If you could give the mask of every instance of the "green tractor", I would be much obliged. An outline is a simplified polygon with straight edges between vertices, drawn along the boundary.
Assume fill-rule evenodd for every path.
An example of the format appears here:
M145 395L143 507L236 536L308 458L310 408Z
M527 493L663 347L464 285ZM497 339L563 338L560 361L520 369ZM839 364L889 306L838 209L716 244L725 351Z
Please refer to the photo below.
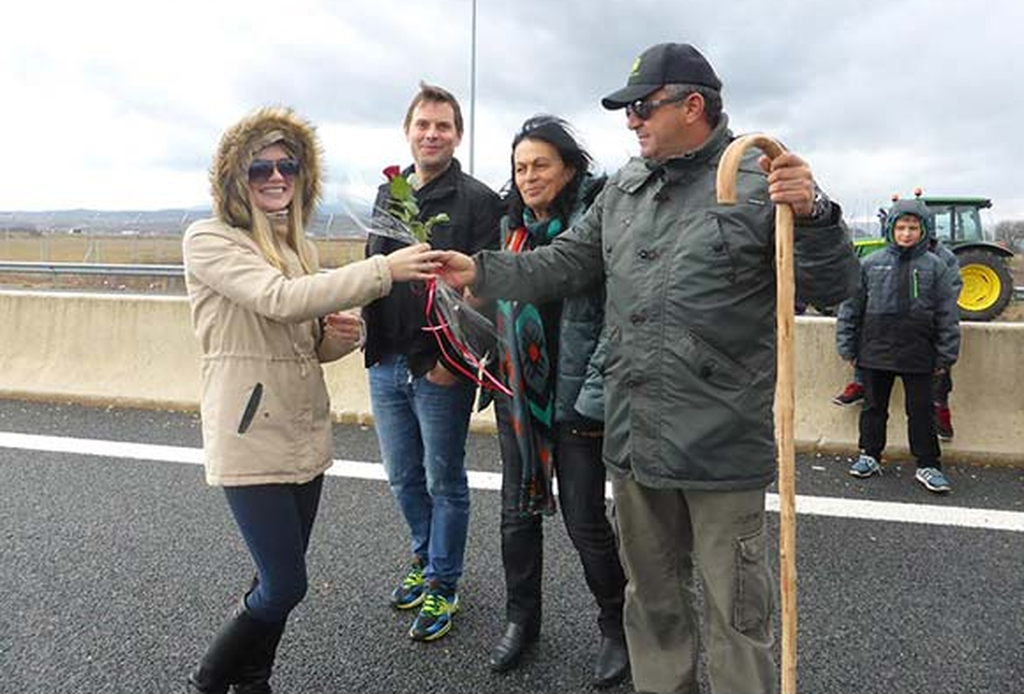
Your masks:
M921 190L917 189L914 194L932 211L936 235L958 258L963 285L958 302L963 320L989 321L999 316L1013 298L1013 280L1007 260L1013 257L1013 251L992 241L991 230L983 225L980 211L992 207L991 199L976 197L922 197ZM885 246L884 238L854 240L858 256L863 257ZM884 210L880 210L880 218L884 229Z

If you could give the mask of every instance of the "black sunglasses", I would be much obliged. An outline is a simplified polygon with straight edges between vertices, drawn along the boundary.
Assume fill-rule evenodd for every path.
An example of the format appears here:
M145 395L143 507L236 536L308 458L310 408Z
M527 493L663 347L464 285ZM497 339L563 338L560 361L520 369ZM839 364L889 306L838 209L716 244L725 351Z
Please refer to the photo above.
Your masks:
M280 173L282 177L289 178L295 177L300 172L300 163L298 159L294 158L284 158L279 160L259 159L254 159L250 165L248 171L248 177L250 182L260 182L268 180L272 177L275 170Z
M656 109L664 105L672 103L676 103L684 101L692 92L664 99L649 101L643 99L639 99L630 104L625 107L627 117L633 115L644 121L648 120Z

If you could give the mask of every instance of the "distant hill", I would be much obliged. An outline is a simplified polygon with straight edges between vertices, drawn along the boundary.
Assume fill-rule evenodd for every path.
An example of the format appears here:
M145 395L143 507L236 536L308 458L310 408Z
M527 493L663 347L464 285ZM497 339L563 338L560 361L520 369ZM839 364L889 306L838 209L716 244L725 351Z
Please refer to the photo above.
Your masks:
M211 209L207 207L175 208L159 210L126 210L120 211L80 209L28 212L24 211L0 211L0 230L21 231L41 233L122 234L154 235L181 234L193 221L211 216ZM342 204L337 202L322 204L307 232L314 236L347 237L364 237L365 233L351 217ZM351 203L355 214L365 220L369 215L369 210L365 203Z

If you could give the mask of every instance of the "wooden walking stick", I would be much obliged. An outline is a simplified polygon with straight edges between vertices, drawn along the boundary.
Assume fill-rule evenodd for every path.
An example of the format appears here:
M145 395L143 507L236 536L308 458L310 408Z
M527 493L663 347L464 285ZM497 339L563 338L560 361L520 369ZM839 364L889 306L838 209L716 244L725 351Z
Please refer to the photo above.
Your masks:
M775 407L776 436L778 448L778 485L780 504L780 583L782 611L781 694L796 694L797 649L796 568L796 537L794 427L795 392L793 343L795 297L793 247L794 216L789 204L776 205L775 226L777 319L777 373ZM717 198L719 204L736 204L736 179L740 163L748 147L756 146L773 160L786 150L777 142L765 134L752 134L735 139L724 152L717 170Z

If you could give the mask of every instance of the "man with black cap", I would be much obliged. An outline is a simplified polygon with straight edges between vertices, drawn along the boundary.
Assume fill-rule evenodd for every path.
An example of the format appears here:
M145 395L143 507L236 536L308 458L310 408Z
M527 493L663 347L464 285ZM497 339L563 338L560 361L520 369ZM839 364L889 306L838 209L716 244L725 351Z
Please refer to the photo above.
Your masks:
M733 137L722 109L720 80L704 56L689 44L659 44L648 49L634 62L625 87L601 100L607 110L625 109L627 125L638 137L640 153L613 175L585 217L547 246L527 253L480 252L474 258L446 253L443 277L456 286L469 285L477 296L535 301L571 295L603 279L606 287L605 433L603 458L611 477L624 566L628 575L624 619L635 688L653 692L698 692L697 667L701 631L695 596L697 574L702 584L708 673L713 693L776 692L778 685L772 654L774 590L766 559L765 490L775 477L775 457L772 413L775 377L775 331L774 204L789 203L795 214L797 297L830 306L853 293L859 269L839 208L817 190L808 164L790 152L770 161L753 153L741 164L737 185L739 205L727 207L716 204L715 179L718 160Z

